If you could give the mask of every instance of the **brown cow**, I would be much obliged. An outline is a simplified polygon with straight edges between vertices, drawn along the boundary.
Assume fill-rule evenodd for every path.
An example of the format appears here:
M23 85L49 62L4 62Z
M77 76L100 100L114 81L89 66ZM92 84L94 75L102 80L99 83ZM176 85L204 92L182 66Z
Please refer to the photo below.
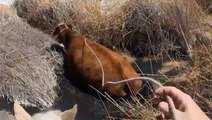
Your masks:
M102 75L103 77L102 67L104 71L104 77L105 83L109 81L119 81L125 79L136 77L140 77L139 76L132 67L127 57L114 52L107 48L101 45L79 33L74 32L71 27L64 24L59 24L55 29L54 34L58 40L58 42L64 45L66 53L64 56L65 62L65 68L69 68L68 73L71 77L71 82L78 86L86 86L90 85L96 88L101 92L106 91L110 95L114 97L123 97L130 93L131 91L136 93L140 90L142 83L140 80L138 80L126 83L116 85L108 84L102 86Z

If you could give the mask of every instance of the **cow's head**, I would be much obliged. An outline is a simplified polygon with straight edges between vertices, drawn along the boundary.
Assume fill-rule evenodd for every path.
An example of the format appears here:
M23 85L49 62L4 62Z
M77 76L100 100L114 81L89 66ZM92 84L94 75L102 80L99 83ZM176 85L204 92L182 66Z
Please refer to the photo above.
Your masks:
M72 26L70 24L66 24L62 23L60 24L58 24L55 28L53 34L54 35L56 40L61 44L65 45L68 39L69 41L70 38L70 33L74 32L72 30Z

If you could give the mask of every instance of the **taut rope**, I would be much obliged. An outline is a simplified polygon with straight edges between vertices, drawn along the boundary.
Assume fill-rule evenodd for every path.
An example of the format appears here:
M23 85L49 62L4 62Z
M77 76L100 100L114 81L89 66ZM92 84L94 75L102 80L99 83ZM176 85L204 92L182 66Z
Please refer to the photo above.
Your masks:
M159 86L160 87L164 86L159 82L157 80L147 77L138 77L127 79L126 79L116 82L109 81L105 83L105 79L104 70L103 66L100 60L93 49L89 46L87 42L87 38L84 38L85 45L89 48L94 55L98 61L100 65L102 73L102 87L107 84L119 84L129 82L140 79L141 80L143 80L151 82ZM173 100L167 95L166 94L166 98L169 105L169 109L171 114L171 116L173 119L174 120L178 120L177 116L176 115L176 110ZM64 24L65 26L65 28L60 31L55 37L55 40L58 36L58 35L62 33L63 31L68 29L69 30L71 29L67 27L68 26Z
M114 82L110 81L105 83L106 84L119 84L128 82L140 79L141 80L143 80L151 82L159 86L160 87L164 86L161 84L161 83L154 79L147 77L134 77L136 78L132 78L119 81L118 82ZM165 96L169 105L169 109L171 116L173 119L174 120L178 120L177 116L176 115L176 109L173 101L172 98L167 95Z

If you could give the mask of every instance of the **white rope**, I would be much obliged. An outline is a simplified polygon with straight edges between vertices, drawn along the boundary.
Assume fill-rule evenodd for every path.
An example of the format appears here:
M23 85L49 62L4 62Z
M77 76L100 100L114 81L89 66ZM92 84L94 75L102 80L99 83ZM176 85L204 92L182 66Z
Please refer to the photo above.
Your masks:
M160 87L164 86L159 82L151 78L147 77L136 77L134 78L126 79L115 82L109 81L104 84L119 84L129 82L134 81L139 79L149 81L159 86Z
M100 60L96 54L90 46L88 45L87 40L88 39L84 38L85 45L89 48L96 58L100 65L102 73L102 87L106 84L119 84L128 82L140 79L141 80L145 80L153 83L159 86L160 87L164 86L159 82L154 79L147 77L138 77L127 79L126 79L116 82L109 81L105 83L105 79L104 70L103 66ZM167 95L166 94L166 98L169 105L169 109L172 117L173 119L174 120L178 120L176 115L176 111L174 103L172 99ZM60 34L65 30L69 29L69 30L71 29L66 26L68 25L65 25L65 28L60 31L55 37L55 39L57 38L59 34Z
M104 84L119 84L129 82L140 79L141 80L143 80L151 82L159 86L160 87L164 86L161 84L161 83L154 79L147 77L134 77L136 78L132 78L123 80L116 82L109 81ZM167 95L166 94L166 98L169 105L169 109L171 116L173 119L174 120L178 120L177 116L176 115L176 109L173 101L172 98Z
M105 78L104 69L102 64L100 60L92 48L88 45L87 40L87 38L84 38L85 44L91 51L93 53L100 65L102 73L102 88L105 84Z

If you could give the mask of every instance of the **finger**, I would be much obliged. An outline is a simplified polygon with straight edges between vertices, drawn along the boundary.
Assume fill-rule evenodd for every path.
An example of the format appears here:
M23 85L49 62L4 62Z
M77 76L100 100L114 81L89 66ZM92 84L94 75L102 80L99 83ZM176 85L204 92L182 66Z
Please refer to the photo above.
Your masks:
M174 87L170 87L168 86L166 87L161 87L155 90L156 95L161 96L159 97L164 97L166 95L170 96L173 100L175 102L179 102L177 103L184 101L181 99L185 98L185 95L187 95L178 89Z
M169 113L169 108L168 103L164 102L160 102L158 106L159 107L159 111L160 109L164 114L168 115Z
M171 113L170 112L168 103L164 102L160 102L158 106L161 112L163 113L162 116L164 119L164 120L167 119L172 119L173 117ZM175 110L175 114L179 117L182 117L183 115L183 113L181 111L177 110Z

